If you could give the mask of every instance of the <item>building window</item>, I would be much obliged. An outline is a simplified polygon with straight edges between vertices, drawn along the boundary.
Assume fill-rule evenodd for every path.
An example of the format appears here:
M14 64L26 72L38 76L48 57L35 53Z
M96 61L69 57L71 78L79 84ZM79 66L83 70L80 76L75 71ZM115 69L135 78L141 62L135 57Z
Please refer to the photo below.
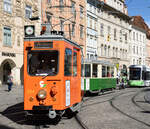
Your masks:
M82 10L84 10L82 6L80 6L80 18L83 18L84 14L84 11Z
M117 40L117 29L115 27L114 32L114 40Z
M60 30L63 31L64 31L64 20L60 20Z
M116 57L118 57L118 48L116 48Z
M4 0L4 11L5 11L9 13L13 12L12 11L12 6L11 8L12 5L11 0Z
M83 25L80 25L80 38L83 38Z
M127 36L128 36L126 32L125 37L125 41L127 44Z
M32 10L31 6L27 5L26 4L25 11L25 17L27 18L31 18L32 16Z
M17 36L17 46L20 46L20 36Z
M122 30L120 30L120 42L122 42Z
M103 56L103 43L101 46L101 56Z
M138 42L138 33L136 33L136 39Z
M64 5L64 1L63 0L59 0L59 5L62 6Z
M133 66L135 63L135 59L133 59Z
M97 30L97 19L94 19L94 29Z
M120 49L120 58L122 58L122 49Z
M72 23L72 36L75 36L75 23Z
M59 0L60 10L64 10L63 5L64 7L64 1L63 0Z
M92 21L93 23L92 19L93 20L91 16L90 18L90 28L92 28Z
M133 40L135 40L135 32L133 32Z
M47 3L51 3L51 0L47 0Z
M51 24L51 22L52 16L48 14L47 15L47 22Z
M107 54L107 46L105 44L104 49L104 56L108 55Z
M4 37L3 44L5 46L11 46L12 45L11 42L11 29L7 27L4 27L3 33Z
M102 22L101 24L100 28L101 26L100 31L100 35L103 36L104 36L104 24Z
M71 7L72 13L74 16L75 17L76 17L76 13L75 6L75 2L71 1Z
M133 46L133 54L135 54L135 46Z
M108 57L110 57L110 46L108 46Z
M109 25L108 28L108 35L110 35L111 31L110 33L111 29Z

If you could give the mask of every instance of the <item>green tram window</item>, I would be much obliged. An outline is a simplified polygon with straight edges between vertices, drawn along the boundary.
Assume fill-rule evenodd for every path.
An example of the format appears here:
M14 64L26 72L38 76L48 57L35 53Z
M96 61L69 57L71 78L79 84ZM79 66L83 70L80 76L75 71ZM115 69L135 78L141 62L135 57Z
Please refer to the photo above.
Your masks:
M106 66L102 66L102 77L106 77Z
M91 77L91 65L89 64L85 64L85 77Z
M73 76L77 76L77 54L78 53L74 52L73 57Z
M98 65L97 64L93 64L93 65L92 77L97 77L97 69Z
M66 48L65 51L65 60L64 71L64 75L67 76L71 76L72 74L72 50L68 48Z

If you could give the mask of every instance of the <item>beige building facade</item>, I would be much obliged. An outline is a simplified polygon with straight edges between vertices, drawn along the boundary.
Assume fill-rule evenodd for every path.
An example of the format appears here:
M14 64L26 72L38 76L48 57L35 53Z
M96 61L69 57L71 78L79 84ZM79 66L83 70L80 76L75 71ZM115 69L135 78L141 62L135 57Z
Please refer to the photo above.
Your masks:
M36 33L37 35L40 31L40 20L39 20L35 22L28 19L32 17L38 15L40 16L40 12L41 6L40 4L41 2L37 0L38 1L23 0L25 1L19 0L3 0L1 1L0 2L0 74L0 85L8 83L7 82L7 77L10 72L12 73L13 79L15 85L21 85L19 84L23 83L23 53L24 33L24 25L30 24L34 24L36 27Z
M75 42L80 45L83 49L83 53L85 52L85 48L86 30L86 19L85 12L86 10L85 5L85 1L83 0L61 0L57 1L51 0L42 0L42 7L41 12L42 18L42 23L46 23L48 29L49 27L50 31L56 30L57 31L63 31L64 33L65 38L69 39Z

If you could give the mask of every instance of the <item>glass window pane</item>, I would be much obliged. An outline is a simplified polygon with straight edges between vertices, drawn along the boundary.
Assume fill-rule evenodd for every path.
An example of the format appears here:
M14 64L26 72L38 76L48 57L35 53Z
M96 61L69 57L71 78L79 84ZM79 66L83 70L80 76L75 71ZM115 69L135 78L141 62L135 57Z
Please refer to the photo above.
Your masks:
M11 46L11 29L6 27L4 27L4 31L3 36L4 37L3 44L7 46Z
M67 48L65 51L65 60L64 73L65 76L71 76L72 74L72 66L71 68L72 64L72 50Z
M102 66L102 77L106 77L106 66Z
M77 76L77 54L78 53L74 52L73 57L73 76Z
M91 77L91 65L89 64L85 64L85 77Z
M43 76L47 75L52 76L56 75L58 72L58 51L30 51L32 52L28 52L28 71L30 75L35 76Z

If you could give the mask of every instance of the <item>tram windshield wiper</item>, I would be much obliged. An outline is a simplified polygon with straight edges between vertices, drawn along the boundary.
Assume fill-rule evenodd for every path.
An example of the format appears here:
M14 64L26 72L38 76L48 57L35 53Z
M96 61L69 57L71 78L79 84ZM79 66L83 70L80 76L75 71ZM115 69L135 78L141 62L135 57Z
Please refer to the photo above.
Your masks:
M55 72L53 71L49 71L51 72L47 73L47 75L43 76L42 79L43 79L50 75L55 75Z

